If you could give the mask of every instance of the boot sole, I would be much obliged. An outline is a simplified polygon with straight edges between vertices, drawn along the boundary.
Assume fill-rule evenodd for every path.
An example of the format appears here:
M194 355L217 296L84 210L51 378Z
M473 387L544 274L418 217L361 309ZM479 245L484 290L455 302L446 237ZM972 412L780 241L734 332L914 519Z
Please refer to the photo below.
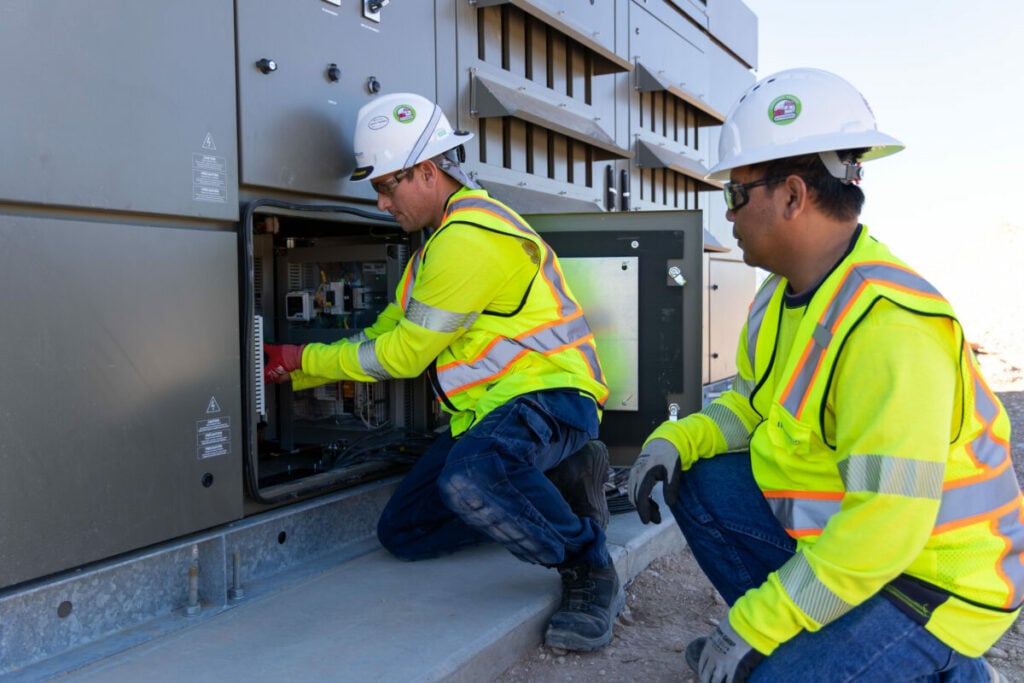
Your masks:
M576 457L584 450L588 451L587 456L591 459L590 476L580 478L584 488L583 500L565 493L574 483L569 479L569 473L561 470L565 463L547 474L563 494L573 510L579 516L593 518L603 530L607 530L610 520L610 512L604 487L608 477L608 466L609 460L606 446L598 440L592 440L571 457Z
M614 620L623 611L625 604L625 596L624 589L620 586L612 604L613 615L607 632L594 638L586 638L576 633L559 629L548 628L545 635L544 644L549 647L575 651L591 651L599 649L610 643L613 637Z

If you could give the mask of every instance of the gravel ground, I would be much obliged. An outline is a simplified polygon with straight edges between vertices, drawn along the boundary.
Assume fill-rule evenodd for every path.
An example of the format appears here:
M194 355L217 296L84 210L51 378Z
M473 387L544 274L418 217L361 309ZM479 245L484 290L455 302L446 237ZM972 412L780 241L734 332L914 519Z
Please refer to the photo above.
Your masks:
M628 608L616 621L614 638L610 645L600 651L580 654L554 650L541 646L529 653L496 680L500 683L550 683L565 681L644 681L648 682L695 681L684 661L684 646L695 637L706 635L726 612L726 606L699 570L688 547L679 552L658 559L626 586ZM974 345L985 376L1009 412L1013 427L1012 451L1018 480L1024 481L1024 322L1022 317L983 331ZM989 661L1012 682L1024 683L1024 622L1022 618L988 654ZM1019 304L1004 310L1020 310Z

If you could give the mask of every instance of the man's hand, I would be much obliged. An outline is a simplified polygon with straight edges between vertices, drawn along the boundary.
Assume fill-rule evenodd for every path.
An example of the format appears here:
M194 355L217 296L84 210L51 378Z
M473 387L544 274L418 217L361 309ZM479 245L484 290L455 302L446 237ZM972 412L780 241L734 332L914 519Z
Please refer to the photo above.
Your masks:
M635 506L642 522L646 524L650 522L660 523L662 519L658 504L651 498L652 489L657 481L663 482L663 496L666 503L671 506L677 499L680 480L681 466L680 455L672 443L664 439L657 438L650 441L644 448L631 468L627 489L630 502Z
M765 657L737 634L726 617L721 622L706 642L700 656L698 667L698 673L701 683L743 683Z
M288 380L292 371L301 369L302 352L304 345L277 345L265 344L264 349L266 356L266 361L264 367L264 382L280 383Z

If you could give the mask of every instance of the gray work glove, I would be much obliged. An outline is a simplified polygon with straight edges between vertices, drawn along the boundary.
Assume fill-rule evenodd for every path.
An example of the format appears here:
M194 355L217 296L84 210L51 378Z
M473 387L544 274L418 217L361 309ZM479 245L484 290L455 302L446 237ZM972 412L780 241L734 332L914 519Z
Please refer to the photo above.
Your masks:
M650 522L659 523L663 520L658 504L650 497L653 488L657 481L663 482L663 496L666 503L670 506L677 500L680 481L681 465L680 456L674 445L666 439L655 438L651 440L644 448L631 468L627 488L629 500L635 507L641 520L645 524Z
M765 657L737 634L726 617L720 623L706 642L700 656L698 667L698 673L701 683L743 683Z

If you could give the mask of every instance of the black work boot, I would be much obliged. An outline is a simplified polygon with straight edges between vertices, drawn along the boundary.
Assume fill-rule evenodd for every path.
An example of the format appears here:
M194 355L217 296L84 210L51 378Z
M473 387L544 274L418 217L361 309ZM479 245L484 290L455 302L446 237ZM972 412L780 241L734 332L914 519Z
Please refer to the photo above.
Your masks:
M579 651L591 651L602 647L611 641L613 633L613 621L625 605L625 596L613 564L609 562L608 566L604 568L581 565L559 568L562 582L562 594L561 605L549 621L545 636L545 644L550 647Z
M608 452L604 443L598 440L591 440L583 447L550 470L546 474L559 490L574 512L581 517L592 517L603 530L608 526L610 515L604 485L608 478Z

